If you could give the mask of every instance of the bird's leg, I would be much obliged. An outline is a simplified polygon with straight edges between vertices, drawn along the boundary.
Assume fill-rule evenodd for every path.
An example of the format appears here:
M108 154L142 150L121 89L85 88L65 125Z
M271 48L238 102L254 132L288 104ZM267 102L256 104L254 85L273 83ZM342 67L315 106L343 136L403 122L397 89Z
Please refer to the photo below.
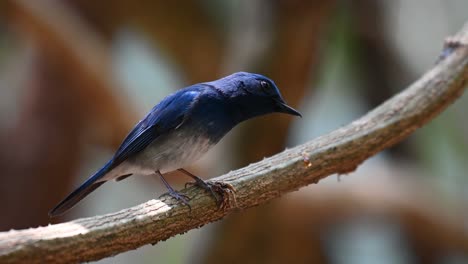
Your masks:
M185 205L189 207L190 211L191 209L191 207L188 201L191 199L187 196L178 192L172 188L163 176L159 171L155 171L156 174L159 175L159 176L164 184L168 190L169 191L169 195L176 199L180 201Z
M205 181L199 177L193 174L182 168L178 169L178 171L179 171L194 179L196 183L190 182L186 183L185 186L187 189L187 185L195 185L205 190L210 192L213 197L215 198L216 202L219 207L224 203L224 197L225 199L224 192L225 192L223 188L217 184L210 183ZM220 192L221 198L216 194Z

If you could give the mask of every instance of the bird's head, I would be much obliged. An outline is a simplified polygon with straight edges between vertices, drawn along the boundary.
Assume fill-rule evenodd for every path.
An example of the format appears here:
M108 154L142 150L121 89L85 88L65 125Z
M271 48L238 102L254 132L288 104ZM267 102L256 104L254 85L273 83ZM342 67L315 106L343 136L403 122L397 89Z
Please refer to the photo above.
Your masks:
M217 87L223 87L224 92L228 95L233 103L233 107L238 111L239 118L245 120L257 116L276 112L290 114L290 115L301 116L299 112L286 104L276 84L269 78L259 74L243 72L238 72L217 81Z

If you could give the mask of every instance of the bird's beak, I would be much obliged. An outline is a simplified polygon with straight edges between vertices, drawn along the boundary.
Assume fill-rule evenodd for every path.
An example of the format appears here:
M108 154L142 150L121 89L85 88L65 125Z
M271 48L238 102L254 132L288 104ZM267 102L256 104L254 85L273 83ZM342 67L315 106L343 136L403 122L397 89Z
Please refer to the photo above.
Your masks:
M277 103L277 108L278 106L277 112L285 113L288 114L297 116L302 117L301 113L296 110L293 108L289 106L283 101L278 100Z

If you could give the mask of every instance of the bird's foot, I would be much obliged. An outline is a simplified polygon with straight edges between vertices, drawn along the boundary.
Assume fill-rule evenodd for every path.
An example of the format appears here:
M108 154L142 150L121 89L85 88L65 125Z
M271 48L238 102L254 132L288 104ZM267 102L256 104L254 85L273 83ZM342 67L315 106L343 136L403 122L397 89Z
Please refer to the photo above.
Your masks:
M234 198L235 203L235 195L234 197L235 190L232 185L226 183L220 182L207 182L196 176L195 182L189 182L185 184L185 188L192 186L196 186L201 188L209 192L210 192L211 196L216 200L216 203L219 209L225 209L230 203L228 198L232 195Z
M168 194L172 197L181 202L188 207L189 207L190 211L191 211L191 207L189 203L190 199L191 198L186 195L181 193L174 190L170 185L159 171L156 171L156 175L160 175L159 176L164 184L168 190Z
M235 207L237 207L237 203L235 195L235 190L233 186L229 184L222 182L207 182L195 175L189 172L184 169L180 168L179 171L194 179L196 182L189 182L185 184L185 189L189 186L197 186L205 190L210 192L211 196L215 199L219 209L224 209L231 205L230 197L233 196L233 202Z
M179 201L189 208L191 211L191 207L189 203L189 202L191 199L190 197L175 190L171 188L171 189L168 190L168 194L175 199Z
M201 188L205 190L210 192L217 202L218 203L220 202L219 198L216 193L216 188L214 184L206 182L200 178L198 177L195 178L195 182L188 182L185 184L185 188L192 186L196 186Z

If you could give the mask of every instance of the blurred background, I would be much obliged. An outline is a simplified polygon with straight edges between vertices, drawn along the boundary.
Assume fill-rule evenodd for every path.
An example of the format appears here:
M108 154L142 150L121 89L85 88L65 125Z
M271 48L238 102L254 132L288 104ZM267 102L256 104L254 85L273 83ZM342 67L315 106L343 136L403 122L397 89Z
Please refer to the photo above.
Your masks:
M214 150L188 170L205 178L217 176L312 139L352 121L404 88L434 65L446 37L458 31L468 18L468 2L464 0L414 0L410 1L346 0L248 0L240 1L200 0L196 1L128 0L101 1L85 0L2 0L0 8L0 231L27 228L120 210L157 197L167 191L158 180L140 177L103 185L61 219L48 219L47 211L107 161L130 129L151 107L171 92L193 83L212 80L237 71L257 72L269 76L277 83L288 103L303 113L303 119L294 119L285 115L272 115L249 121L237 127ZM367 161L350 175L328 177L317 185L307 187L265 205L232 215L222 221L160 243L99 261L103 263L334 263L468 263L467 201L468 197L468 125L466 118L468 99L465 95L446 111L407 140ZM168 179L180 189L190 178L175 174Z

